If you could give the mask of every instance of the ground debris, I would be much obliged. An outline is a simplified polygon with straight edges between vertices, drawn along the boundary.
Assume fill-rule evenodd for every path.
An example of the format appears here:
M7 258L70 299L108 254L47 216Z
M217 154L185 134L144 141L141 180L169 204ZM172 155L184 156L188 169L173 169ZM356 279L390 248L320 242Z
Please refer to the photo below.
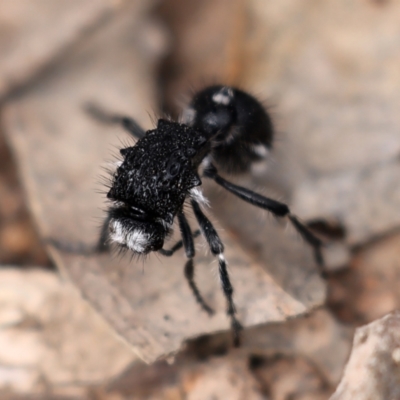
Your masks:
M285 203L310 226L331 234L324 249L329 273L327 284L320 278L309 249L293 230L263 212L207 185L206 191L212 205L210 215L225 243L238 312L244 327L242 348L232 351L224 300L214 273L213 259L204 255L204 242L198 241L196 280L207 301L219 312L211 319L201 313L183 277L184 254L168 259L151 256L144 263L107 255L84 256L69 253L47 244L54 263L130 348L110 336L106 325L77 297L72 299L54 273L46 272L40 285L37 270L20 276L18 285L5 278L0 281L0 398L19 400L157 400L211 399L326 400L333 393L343 372L355 328L400 307L399 287L400 165L400 122L398 114L400 74L398 50L400 2L379 0L328 0L324 2L214 0L165 0L37 1L33 7L22 1L7 0L0 5L0 75L1 127L15 156L27 196L14 193L0 177L0 260L11 260L10 253L35 254L40 247L24 222L7 231L13 210L20 210L25 198L42 238L70 244L94 245L103 216L105 183L95 185L104 168L120 147L134 144L120 128L95 122L82 109L89 100L109 111L131 115L147 130L154 126L160 104L176 115L183 107L172 103L194 88L217 82L237 86L264 100L276 125L276 139L267 165L258 165L250 175L238 177L237 183ZM331 399L399 400L399 312L394 313L357 330L352 354L338 389ZM158 3L166 31L150 13ZM39 253L38 264L47 264L46 257ZM160 68L161 60L168 50L167 62ZM3 172L8 173L10 163L3 162ZM322 308L328 287L328 307Z
M348 363L344 371L343 377L336 391L330 400L396 400L400 398L400 311L396 311L378 320L357 329L354 338L352 352Z
M356 253L351 262L348 270L332 275L329 281L329 290L328 303L338 318L344 322L358 325L368 323L396 309L400 309L400 296L399 292L400 278L399 268L400 264L400 233L393 233L360 248Z
M86 302L78 295L73 287L66 282L61 282L56 273L39 269L20 270L13 268L2 268L0 272L0 394L8 390L20 395L24 394L43 396L49 391L56 395L83 396L86 392L86 387L97 384L119 373L136 358Z
M5 105L2 118L6 132L20 165L22 178L27 189L27 196L42 235L48 243L57 243L92 245L96 243L104 207L106 184L96 184L105 162L111 158L112 149L129 146L135 142L119 127L105 125L93 120L82 110L85 103L94 101L107 110L132 116L147 130L154 126L147 112L157 108L153 77L165 43L160 38L158 46L149 47L149 36L154 37L154 21L142 14L122 10L81 41L67 57L34 85ZM200 311L183 276L184 257L181 252L167 259L154 254L147 258L146 262L117 257L107 254L86 256L69 253L49 244L49 249L57 266L79 289L84 296L145 361L150 362L178 351L187 339L229 329L225 302L219 284L213 273L213 258L208 257L199 249L196 261L197 282L206 299L218 311L212 319ZM239 247L239 238L217 226L226 249L226 255L235 289L235 301L240 319L245 327L272 321L282 321L306 312L322 304L326 295L325 285L314 265L309 247L295 238L286 239L283 251L279 246L275 251L274 260L294 245L289 265L286 259L280 260L286 272L295 267L282 286L277 284L261 262L256 262ZM307 285L307 296L300 289L301 285ZM291 291L291 282L296 282L295 289ZM239 221L238 208L233 213ZM275 230L268 234L275 237Z
M326 382L316 367L310 361L299 356L287 356L276 354L275 356L256 361L253 371L263 390L271 399L278 400L285 400L289 398L295 400L326 400L332 391L332 387Z
M111 15L116 9L121 7L121 1L119 7L116 2L104 0L98 1L94 0L62 1L41 0L31 3L19 0L5 0L0 3L0 24L1 28L0 53L0 98L10 93L13 89L20 88L45 68L70 47L106 17ZM58 18L61 14L64 18Z

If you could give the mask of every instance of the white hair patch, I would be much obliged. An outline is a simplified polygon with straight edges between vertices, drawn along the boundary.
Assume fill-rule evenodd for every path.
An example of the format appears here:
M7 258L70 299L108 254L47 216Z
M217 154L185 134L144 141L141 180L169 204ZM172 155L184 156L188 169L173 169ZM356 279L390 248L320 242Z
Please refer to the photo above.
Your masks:
M171 228L171 224L166 221L165 220L161 218L157 218L156 221L158 223L159 223L167 230Z
M195 187L190 190L190 197L197 202L205 206L209 207L209 202L207 198L204 195L201 189L197 187Z
M221 90L213 95L212 98L213 101L218 104L227 105L232 101L233 97L233 92L231 88L222 88Z
M110 223L110 237L111 241L127 246L128 248L137 253L143 253L150 239L149 235L139 230L127 231L121 223L120 221L114 220Z
M211 158L209 155L207 156L202 160L201 165L203 169L204 169L208 168L211 164Z
M181 119L182 119L182 123L186 124L191 125L195 119L196 115L196 110L190 107L188 107L183 111Z
M126 244L129 248L135 252L140 253L144 252L146 246L149 242L149 235L137 230L134 230L127 235L127 240Z
M269 151L265 145L259 144L257 144L252 146L252 151L259 156L264 158L268 156L269 152Z

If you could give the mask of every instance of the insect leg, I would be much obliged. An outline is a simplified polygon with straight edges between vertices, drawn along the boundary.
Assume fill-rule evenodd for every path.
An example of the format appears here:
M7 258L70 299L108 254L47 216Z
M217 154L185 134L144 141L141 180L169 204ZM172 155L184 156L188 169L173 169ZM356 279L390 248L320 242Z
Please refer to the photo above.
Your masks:
M215 229L211 223L202 211L199 204L194 200L190 200L197 220L200 226L203 235L206 239L209 245L211 252L216 256L218 256L219 266L219 274L224 295L227 301L227 313L231 320L231 326L233 331L234 345L239 347L240 341L240 331L242 327L236 316L236 309L233 300L233 288L229 276L225 259L223 254L224 246Z
M200 293L196 284L194 280L194 264L193 259L195 255L195 251L192 231L185 216L182 212L178 214L178 220L181 233L182 237L182 241L185 251L186 255L188 259L185 265L184 271L185 277L197 301L200 305L204 311L206 311L210 316L214 313L213 309L207 304ZM173 247L175 247L181 242L179 242Z
M174 245L173 245L171 249L160 249L158 252L164 256L166 256L168 257L173 255L177 250L181 249L183 245L183 241L181 240L180 240ZM197 238L200 234L200 230L196 230L192 235L193 235L193 238Z
M109 230L109 225L111 218L111 217L109 213L103 222L100 232L99 238L96 247L95 246L95 251L100 253L103 252L109 251L110 248L108 240Z
M129 117L121 115L109 113L98 106L94 104L90 103L85 105L85 109L88 114L98 121L107 124L115 124L120 125L129 133L135 138L139 139L145 136L145 132L135 120Z
M211 163L204 171L204 176L214 180L218 184L233 194L245 201L255 206L269 211L274 215L278 217L283 217L287 216L296 230L309 245L313 248L315 260L322 276L325 276L324 263L321 249L322 247L322 241L318 238L303 224L299 220L296 216L291 213L289 207L285 204L269 198L265 197L250 190L234 184L221 177L214 166Z

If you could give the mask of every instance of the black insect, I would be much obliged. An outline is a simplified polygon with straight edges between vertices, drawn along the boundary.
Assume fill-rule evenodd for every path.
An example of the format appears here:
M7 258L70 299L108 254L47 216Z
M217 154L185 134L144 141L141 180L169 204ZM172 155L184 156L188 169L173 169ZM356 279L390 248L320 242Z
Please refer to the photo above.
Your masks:
M224 246L212 224L202 210L201 204L206 201L201 190L202 178L212 179L216 183L243 200L268 211L278 217L288 217L294 227L313 248L317 264L322 268L321 242L290 211L287 205L231 183L220 176L218 170L233 174L246 172L254 162L263 160L271 149L273 138L273 126L270 118L263 106L252 96L236 88L219 85L206 88L195 95L182 117L183 124L159 118L156 128L145 133L132 118L107 114L95 109L90 110L104 121L120 124L138 140L135 145L120 150L123 160L115 171L107 197L111 202L99 241L99 250L106 250L111 242L141 256L155 251L165 256L170 256L183 246L187 257L184 274L197 301L209 315L214 311L206 304L194 281L194 237L201 233L206 240L213 255L218 257L220 278L223 292L227 301L227 313L230 318L235 345L239 344L240 323L237 319L233 296L233 290L224 256ZM170 234L174 219L177 218L182 239L170 249L163 249L165 240ZM184 202L189 202L201 230L192 232L183 210Z

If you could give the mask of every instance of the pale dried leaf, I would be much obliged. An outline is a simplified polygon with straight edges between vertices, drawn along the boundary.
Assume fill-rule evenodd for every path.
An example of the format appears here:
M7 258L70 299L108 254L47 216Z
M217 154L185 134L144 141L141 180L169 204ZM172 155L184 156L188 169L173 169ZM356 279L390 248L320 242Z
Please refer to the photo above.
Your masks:
M400 121L397 105L400 101L399 92L395 89L400 83L398 40L400 36L400 6L399 2L358 1L350 0L299 3L292 0L286 0L278 4L252 0L249 10L254 22L248 36L252 43L246 49L246 56L250 59L243 83L265 98L270 98L276 106L274 110L279 116L279 128L284 134L277 153L275 169L290 189L294 210L305 219L334 219L346 229L349 244L359 243L400 226L400 188L398 184L400 145Z
M381 400L396 399L400 398L400 312L396 311L367 325L357 329L354 339L352 352L348 363L345 369L343 377L338 387L331 400Z
M399 291L400 279L399 269L400 265L400 234L397 233L383 238L360 249L352 261L349 269L331 278L328 302L342 320L351 323L365 324L383 316L392 311L400 308L400 295Z
M318 370L324 378L324 380L334 387L339 381L342 371L351 349L351 342L354 330L351 328L339 323L335 319L327 310L322 309L315 311L311 314L305 317L293 319L284 323L278 323L270 326L258 327L251 329L245 336L244 343L244 347L254 354L265 355L283 354L291 356L300 356L309 360L316 366Z
M107 0L75 0L71 1L57 0L37 0L32 2L21 0L3 0L0 4L0 98L14 89L23 85L32 77L45 68L47 64L53 61L55 57L59 57L70 46L107 17L111 17L112 13L122 6L122 2Z
M221 400L225 399L238 400L244 399L253 400L262 400L264 398L254 377L250 374L246 360L241 358L233 359L234 358L211 359L206 363L198 365L197 368L183 372L182 377L182 382L184 397L189 400L197 400L210 399Z
M9 138L17 155L31 204L43 236L68 243L95 244L102 215L102 196L95 192L94 182L100 173L102 164L109 158L113 146L121 147L121 138L128 138L120 129L101 126L82 112L82 103L94 99L107 109L131 115L147 128L151 127L147 115L155 109L153 78L156 59L143 43L143 35L146 31L145 20L125 12L79 46L64 63L53 70L51 74L6 107L3 121ZM135 350L145 361L152 361L161 356L177 351L185 339L229 328L229 323L225 313L225 302L214 273L212 259L204 257L204 247L198 251L197 266L197 281L205 297L217 311L217 315L210 319L200 311L184 279L182 271L184 260L181 254L167 260L153 255L143 264L105 255L89 257L66 254L52 248L52 254L57 263L112 326ZM235 290L235 300L241 321L247 326L273 321L281 321L309 310L323 302L325 295L325 288L312 261L310 250L299 238L287 238L284 252L292 252L290 263L286 264L284 254L280 266L285 265L286 276L277 284L263 269L264 261L257 263L241 250L237 234L219 229L226 246L226 253ZM239 206L231 211L239 221L245 218ZM270 256L273 261L278 260L282 249L278 246ZM251 232L257 237L258 226ZM306 286L307 293L301 289L301 285ZM269 235L275 236L275 229Z
M85 393L82 384L93 385L117 374L135 360L134 354L120 341L115 336L112 331L90 306L83 301L71 285L61 281L55 273L36 269L22 271L10 268L0 269L0 392L7 389L19 393L44 394L43 379L51 387L54 393L64 394L75 393Z
M172 71L179 67L180 74L168 74L168 94L171 102L176 91L181 92L189 79L194 86L219 80L249 89L267 104L277 124L275 148L268 173L263 173L255 183L259 187L273 188L291 204L294 212L306 220L329 220L341 225L347 233L347 244L354 245L400 226L400 186L396 183L399 174L400 136L400 121L397 106L400 100L397 88L400 84L399 53L398 49L400 5L396 2L331 0L319 3L285 0L278 3L259 0L228 2L223 0L213 2L213 7L206 1L202 8L197 1L169 1L167 15L177 37L172 60L169 65ZM248 235L239 231L242 240L249 242ZM248 243L247 248L254 248L258 243ZM205 25L207 34L199 34ZM183 23L183 15L190 16Z

